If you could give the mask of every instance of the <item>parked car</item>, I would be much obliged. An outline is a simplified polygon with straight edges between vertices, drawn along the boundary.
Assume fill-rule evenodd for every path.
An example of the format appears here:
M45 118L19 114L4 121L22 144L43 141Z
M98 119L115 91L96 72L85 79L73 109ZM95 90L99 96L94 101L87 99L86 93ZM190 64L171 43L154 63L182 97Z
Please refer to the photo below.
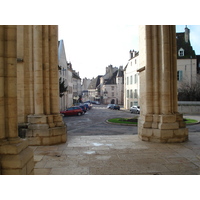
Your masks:
M91 101L92 104L100 105L100 102L98 101Z
M74 107L70 107L65 110L66 111L62 111L59 113L64 114L64 116L76 115L80 115L79 116L85 113L83 112L85 111L81 110L83 109L77 106L72 106Z
M108 104L107 108L110 109L114 109L112 110L116 109L114 110L120 110L120 106L116 104Z
M79 106L83 111L85 114L87 111L86 105L82 104L79 105Z
M84 103L84 105L85 105L87 110L90 110L92 107L93 106L89 103Z
M130 108L130 112L133 113L140 114L140 106L133 106Z

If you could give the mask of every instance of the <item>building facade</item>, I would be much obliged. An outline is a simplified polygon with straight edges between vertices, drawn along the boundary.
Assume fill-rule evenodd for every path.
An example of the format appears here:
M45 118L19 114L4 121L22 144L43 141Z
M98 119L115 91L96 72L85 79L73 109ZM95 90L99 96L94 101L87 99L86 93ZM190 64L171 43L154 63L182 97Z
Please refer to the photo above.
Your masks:
M124 107L125 109L129 109L134 105L139 105L139 96L140 92L139 87L139 74L137 70L139 69L139 52L133 50L133 51L128 52L130 53L130 58L124 70Z
M196 83L197 72L198 66L199 68L197 61L197 57L194 51L190 42L190 29L186 28L188 27L186 25L185 31L180 33L176 33L177 49L177 74L178 88L180 88L183 83L186 85L192 86L192 85Z

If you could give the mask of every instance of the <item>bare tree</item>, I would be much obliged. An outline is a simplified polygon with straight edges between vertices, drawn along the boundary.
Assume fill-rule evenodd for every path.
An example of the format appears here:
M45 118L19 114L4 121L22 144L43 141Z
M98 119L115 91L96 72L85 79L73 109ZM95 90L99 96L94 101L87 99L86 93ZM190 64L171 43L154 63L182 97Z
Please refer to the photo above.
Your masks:
M196 79L196 83L190 84L189 82L185 81L184 80L182 84L181 84L179 89L178 90L178 100L181 101L200 101L200 75L198 74Z

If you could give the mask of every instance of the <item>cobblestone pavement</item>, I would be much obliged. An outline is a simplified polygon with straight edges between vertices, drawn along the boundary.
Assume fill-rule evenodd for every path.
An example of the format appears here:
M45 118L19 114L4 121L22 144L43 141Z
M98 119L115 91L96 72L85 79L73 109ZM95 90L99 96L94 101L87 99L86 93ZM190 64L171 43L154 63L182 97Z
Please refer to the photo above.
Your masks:
M66 117L65 119L68 124L68 141L64 144L49 146L30 146L34 150L35 170L35 174L38 175L200 175L200 136L199 125L194 125L197 127L193 131L189 132L189 141L182 143L167 144L157 143L152 143L141 141L136 134L136 127L127 127L116 125L111 126L105 123L105 119L110 116L115 117L120 115L125 116L132 116L130 113L121 111L109 111L99 106L88 112L88 117L90 114L93 118L88 118L87 115L76 117ZM74 129L72 125L74 119L80 119L79 123ZM84 128L84 122L88 122L87 128ZM104 109L104 112L99 112L99 109ZM101 135L104 131L106 135ZM111 134L115 132L115 136Z

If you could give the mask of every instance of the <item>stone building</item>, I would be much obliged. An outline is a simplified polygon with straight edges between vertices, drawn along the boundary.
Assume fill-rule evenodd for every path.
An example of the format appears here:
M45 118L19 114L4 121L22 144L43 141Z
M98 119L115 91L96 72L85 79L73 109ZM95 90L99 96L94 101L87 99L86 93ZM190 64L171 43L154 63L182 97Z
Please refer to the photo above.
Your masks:
M184 32L180 33L176 33L177 55L177 85L178 89L181 87L183 83L187 83L189 85L194 84L196 83L197 71L199 69L200 63L194 51L190 42L190 30L186 27ZM131 51L130 52L130 58L124 70L125 83L124 84L124 107L127 109L134 105L140 105L139 99L140 89L140 83L139 78L140 80L139 71L139 52Z
M88 88L91 82L91 79L84 78L82 81L81 90L82 88L82 100L83 102L88 100L89 99L88 92Z
M62 82L63 80L66 88L67 86L67 91L63 93L63 95L64 96L60 97L60 110L64 110L68 107L72 106L73 102L73 95L72 90L73 86L72 75L72 68L71 63L68 63L67 60L65 51L64 42L65 41L61 40L58 43L58 56L59 72L59 78L60 78Z
M139 86L139 74L137 70L139 69L139 52L133 50L133 51L128 52L130 53L130 58L128 62L128 63L124 69L124 107L125 109L129 109L134 105L139 105L139 93L140 95Z
M195 52L192 47L190 40L190 29L186 28L188 27L186 25L185 32L177 33L176 32L177 50L177 71L178 89L184 81L184 83L186 83L191 86L191 85L196 83L197 70L198 66L197 65L197 58Z
M86 100L95 101L99 101L100 97L100 87L99 89L100 82L100 78L103 76L99 75L97 77L92 79L91 82L88 87L88 99Z
M81 77L80 79L79 73L74 70L73 70L72 74L73 88L73 104L78 103L78 100L82 93L81 84Z

